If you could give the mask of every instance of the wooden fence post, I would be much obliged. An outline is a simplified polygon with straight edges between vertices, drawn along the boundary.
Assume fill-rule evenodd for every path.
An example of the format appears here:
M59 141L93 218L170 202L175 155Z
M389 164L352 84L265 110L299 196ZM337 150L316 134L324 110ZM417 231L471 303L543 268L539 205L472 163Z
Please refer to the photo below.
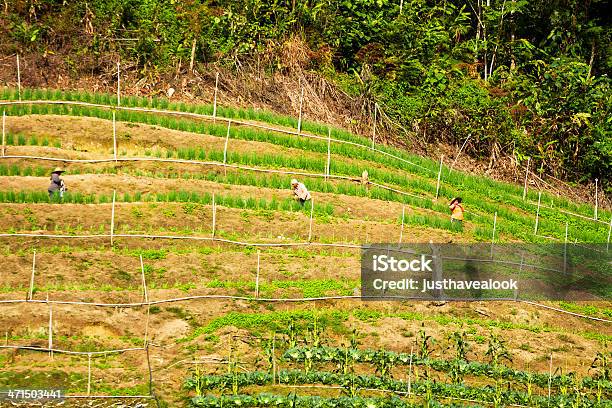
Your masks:
M376 127L377 121L377 110L378 106L377 103L375 103L374 108L374 120L373 125L372 144L372 150L374 150L375 146Z
M299 111L298 124L297 131L298 135L301 135L302 120L302 116L303 102L304 91L303 86L301 89L301 93L299 107Z
M143 259L142 254L140 256L141 276L143 288L143 298L145 302L146 303L150 302L149 301L146 283L145 271Z
M440 162L439 171L437 179L436 194L436 200L439 196L439 194L441 179L441 175L443 163L443 159L444 155L441 155Z
M147 288L145 272L144 264L142 254L140 256L141 275L143 290L143 297L144 301L147 305L147 312L145 324L145 329L144 333L143 346L148 349L148 334L149 330L150 310L149 298Z
M331 154L331 130L332 129L328 128L328 136L327 155L326 174L325 180L326 179L327 180L329 178L330 174Z
M494 246L496 229L497 219L497 212L495 212L494 216L494 220L492 234L491 249L490 253L490 257L493 258L493 250Z
M567 270L567 253L568 233L568 223L566 220L565 231L564 250L564 258L563 271L566 272Z
M411 395L411 383L412 371L413 355L414 349L414 345L412 345L411 348L409 365L408 382L408 388L407 393L408 391L408 397L412 396Z
M609 228L607 240L607 251L609 251L611 235L612 235L612 216L611 218Z
M550 403L551 392L552 376L553 371L552 370L552 362L553 354L551 351L550 356L549 372L548 389L548 397Z
M88 377L87 390L87 394L88 396L91 395L91 379L92 375L91 370L91 353L88 353Z
M310 218L309 227L308 242L310 242L312 237L313 221L314 202L313 198L311 198L310 203L311 201L311 205Z
M537 235L538 230L539 216L541 200L541 190L538 194L538 203L536 217L534 231L534 235Z
M29 292L28 296L28 300L32 300L33 296L34 282L35 273L36 257L36 250L34 250L33 255L32 272L31 276Z
M52 361L53 359L53 320L52 305L48 302L49 308L49 326L48 342L49 354ZM47 293L47 303L49 300L48 294Z
M525 200L526 199L527 191L528 178L530 161L530 157L528 157L528 161L527 163L525 177L524 181L523 200Z
M230 135L231 121L230 119L228 122L227 132L224 147L223 161L224 169L224 173L226 177L227 175L227 152L229 139Z
M5 110L3 110L2 123L2 155L4 158L5 154L5 147L6 143L5 139L6 131L6 115Z
M524 253L521 253L521 261L519 271L517 278L517 286L515 290L514 288L514 299L515 301L518 300L518 280L519 280L523 270L524 264Z
M405 217L405 207L404 205L402 209L401 226L400 231L399 244L403 243L402 242L403 236L404 223Z
M117 106L119 106L121 105L120 88L120 62L117 62Z
M272 346L272 369L273 373L272 374L272 378L273 384L275 384L276 370L277 369L276 365L275 346L276 332L274 332ZM280 384L280 379L279 382Z
M595 182L595 201L594 216L594 220L597 220L598 218L598 180L596 177Z
M259 298L259 286L260 266L260 250L258 250L257 253L257 268L256 272L255 291L255 297L258 298Z
M213 121L216 122L217 103L218 85L219 74L217 71L216 75L215 84L214 96L213 109Z
M116 113L114 110L112 114L113 135L113 153L116 164L117 162L117 157L118 159L117 151L117 147L116 128Z
M111 247L112 245L113 247L114 233L114 226L115 208L116 194L116 190L113 190L113 197L112 204L111 217L110 236Z
M18 53L16 57L17 70L18 90L18 100L21 101L21 82L20 63L20 58Z
M212 199L212 238L216 237L215 236L216 224L216 210L215 195L213 192Z

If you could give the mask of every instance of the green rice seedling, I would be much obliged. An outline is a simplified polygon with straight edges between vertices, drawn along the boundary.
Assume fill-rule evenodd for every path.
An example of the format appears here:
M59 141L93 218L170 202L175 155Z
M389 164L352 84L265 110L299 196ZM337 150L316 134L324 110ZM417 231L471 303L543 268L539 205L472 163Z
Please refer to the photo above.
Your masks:
M454 173L452 173L456 175L460 173L456 172ZM478 180L479 184L481 181L482 180ZM334 134L334 136L339 136L335 134ZM381 148L382 149L383 149L382 145ZM295 140L295 139L296 138L292 139ZM516 187L515 190L517 190ZM381 160L376 160L379 161ZM369 152L368 154L370 154ZM423 164L422 162L421 164ZM431 188L430 186L429 188ZM229 111L228 112L229 114ZM326 127L325 128L326 130ZM413 158L414 160L414 157Z
M254 209L258 209L258 205L257 200L253 197L248 197L245 202L247 208Z
M414 174L421 175L425 178L406 177L404 181L387 171L377 174L384 181L401 184L415 191L419 190L431 194L434 188L432 182L437 169L437 163L429 159L425 159L383 146L377 148L395 154L418 165L425 167L427 171L411 167L407 164L360 147L343 145L334 145L334 153L345 156L366 158L387 166L409 171ZM459 172L450 173L446 167L443 171L443 185L442 196L449 197L451 192L445 189L447 184L462 186L470 191L472 202L480 202L482 197L489 201L492 196L498 208L501 201L531 212L535 212L534 203L522 203L522 190L520 186L497 182L481 177L466 175ZM309 139L299 139L289 135L278 135L271 132L257 132L249 128L249 132L232 132L232 137L256 138L260 140L267 140L276 144L283 144L289 147L307 148L313 151L324 152L326 147L324 141L316 141ZM575 204L566 199L556 199L543 194L544 199L553 203L561 208L568 208L584 215L592 215L592 208L588 206ZM332 135L336 138L359 142L368 145L364 138L351 135L347 132L332 129ZM132 115L129 119L147 121L153 123L160 123L153 115ZM83 114L96 115L103 117L110 117L110 112L92 109L83 110ZM180 123L167 122L171 128L184 128L189 121L181 120ZM15 112L24 114L32 111L32 107L14 107ZM312 130L326 133L327 127L314 124ZM320 171L320 163L314 164L299 163L310 170L316 167ZM340 169L350 174L355 171L355 166L351 165ZM560 227L553 228L556 235L563 235L562 222ZM42 110L49 112L57 108L53 107L47 107ZM60 113L71 113L70 108L62 109ZM277 166L285 166L287 162L277 161ZM535 194L530 191L527 198L534 199ZM276 120L273 115L265 117L266 120ZM307 140L310 145L301 144L300 140ZM228 115L236 114L231 110L227 110ZM196 126L198 130L207 128L203 126ZM217 132L216 127L209 127L212 131ZM420 206L426 206L428 202L424 201ZM308 128L307 122L304 122L304 129ZM492 195L490 189L495 190ZM505 215L512 216L511 212ZM605 211L604 216L609 216ZM247 116L251 115L250 111Z

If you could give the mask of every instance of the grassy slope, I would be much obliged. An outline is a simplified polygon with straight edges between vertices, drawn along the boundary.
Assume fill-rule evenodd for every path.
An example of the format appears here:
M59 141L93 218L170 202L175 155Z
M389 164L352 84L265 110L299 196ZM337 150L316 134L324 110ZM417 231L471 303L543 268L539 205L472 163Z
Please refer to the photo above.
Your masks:
M138 274L137 256L143 253L149 258L146 262L148 279L155 284L151 288L151 296L158 298L176 296L177 292L198 293L202 291L249 293L253 290L252 282L247 279L240 281L239 277L253 268L253 249L245 249L246 258L241 260L233 275L226 271L220 276L214 276L221 263L220 259L203 268L203 262L212 262L211 254L226 252L212 245L210 252L204 249L208 246L190 248L182 244L147 242L134 243L119 242L113 251L103 245L85 251L77 245L67 248L59 242L40 241L41 265L57 264L50 255L62 256L63 252L72 260L61 270L46 269L37 282L37 290L51 291L53 297L62 296L72 297L77 292L83 292L78 296L93 299L113 285L121 298L138 288L137 278ZM353 328L369 333L377 333L385 322L394 321L398 329L405 330L406 335L398 347L409 344L414 333L422 323L427 323L427 328L442 344L450 330L461 330L467 328L476 344L487 337L489 331L504 332L521 364L539 359L542 355L546 356L547 345L556 349L558 353L568 359L571 368L578 368L577 357L589 359L600 344L611 341L604 326L582 322L557 321L555 314L529 310L531 315L527 323L521 312L516 315L508 312L512 305L489 305L487 312L491 317L483 318L469 306L460 305L437 314L419 306L413 311L392 311L396 306L331 304L320 313L333 341L345 338ZM176 319L189 323L183 342L178 345L168 344L169 349L154 351L160 357L175 362L181 354L215 353L226 355L228 334L244 330L264 334L272 330L281 330L286 326L277 324L293 317L304 325L313 320L312 308L307 305L274 307L244 306L227 302L217 311L212 311L204 304L165 306L156 309L152 324L152 332L161 333L169 320ZM276 266L269 272L282 273L275 279L267 279L261 288L265 293L310 295L350 292L355 283L349 279L340 285L326 278L325 274L304 276L311 268L313 254L311 250L294 253L282 250L270 250L267 261ZM533 205L523 205L519 199L522 189L452 172L464 183L462 193L472 194L488 203L477 209L481 217L487 217L486 226L495 210L500 213L500 219L516 220L518 226L522 224L516 214L518 210L533 215ZM175 217L171 213L186 217L182 224L191 225L189 211L198 211L209 204L210 196L196 194L187 187L184 192L171 197L166 192L155 195L155 209L139 204L126 206L119 225L132 225L139 220L155 220L160 213L172 227ZM5 203L0 205L14 228L32 229L31 217L42 219L49 208L33 189L19 189L24 195L12 195L4 190L0 196ZM261 217L262 222L270 224L274 218L291 216L293 206L271 206L271 200L256 204L229 190L224 208L240 210L231 214L232 219L250 220L256 224ZM30 246L4 240L5 255L15 254L11 262L18 266L12 271L21 277L2 290L4 298L16 298L15 293L23 294L25 286L20 286L19 282L27 282L31 259ZM91 321L107 322L107 318L99 314L95 317L73 316L72 327L58 328L57 343L68 348L82 346L90 338L80 336L70 337L70 333L78 332ZM92 339L90 348L106 347L120 339L122 344L137 343L142 326L135 315L129 315L133 325L128 332L115 332ZM101 392L119 392L124 384L130 384L133 379L128 375L115 382L107 366L101 365L98 374L103 382L95 389ZM329 214L339 212L330 199L335 195L345 200L352 196L357 204L373 201L368 195L352 194L348 186L346 190L334 190L323 212L317 215L323 220L330 221ZM227 178L216 175L208 180L227 190L245 184L257 187L264 177L240 180L238 176ZM110 262L90 284L84 281L76 285L70 282L79 274L92 275L83 264L92 256L97 257L90 263ZM181 368L174 371L179 380L169 380L165 374L158 380L168 388L163 395L172 400L179 398L182 392L179 387L185 371ZM30 163L16 163L0 169L3 175L11 173L22 177L39 173L41 177L45 172L41 166L32 168ZM25 331L6 314L14 342L46 339L44 334L27 337ZM108 191L91 197L93 216L99 211L104 213L102 218L106 220L108 207L102 203L108 202ZM254 133L243 137L283 146L290 142L277 135L265 136ZM427 194L430 200L434 177L412 169L412 174L423 180L421 193ZM400 164L385 161L378 175L382 177L398 170L411 171ZM369 334L364 337L367 344L375 344L379 341L393 342L391 334L382 332L378 335ZM557 205L587 214L591 209L547 197ZM335 265L343 257L323 252L317 266L328 262ZM19 143L19 136L15 137L16 145L30 144L33 150L44 147L44 139L35 133L27 138L36 137L36 143ZM26 356L17 363L1 363L18 371L33 364ZM234 224L228 224L231 228L228 233L242 239L248 229L236 229ZM74 176L86 175L96 171L97 166L83 167ZM592 223L562 216L578 226L588 229ZM438 217L444 217L442 205L438 209L435 203L431 206L423 205L422 210L438 210ZM294 125L290 120L271 115L267 118L272 124L287 120L286 125ZM406 234L417 233L416 223L423 221L416 219L407 227ZM444 235L439 226L433 225L428 234L440 237ZM178 270L184 270L183 266L194 271L194 275L175 276ZM163 260L170 251L175 251L177 258L164 265ZM338 154L338 158L350 164L350 150ZM160 179L174 177L172 171L156 171ZM118 370L125 374L133 362L128 358ZM267 188L284 189L287 181L283 179ZM499 185L498 193L484 199L489 192L482 189L483 185L494 190ZM225 110L226 115L250 115L255 113ZM181 177L181 182L188 187L195 181L193 177ZM306 151L309 146L320 152L319 144L306 144L298 147ZM414 188L416 184L403 184L400 179L395 186L407 189ZM198 259L190 260L190 251L203 251ZM154 175L140 173L138 177L146 176L142 181L155 181ZM388 217L394 221L393 231L397 230L399 222L396 211L394 216ZM120 196L124 202L134 201L134 194ZM76 383L75 392L83 389L82 375ZM122 170L117 171L121 176L143 170ZM191 201L203 207L185 207L184 201ZM208 270L205 280L198 277L195 272ZM211 133L223 138L222 125L219 130L212 129ZM58 365L66 367L67 359L58 356ZM113 276L113 284L104 285L105 276ZM31 322L34 327L44 326L44 313L42 321ZM556 217L554 210L549 213L542 211L541 216ZM473 231L466 230L464 237L474 239ZM55 153L66 154L60 142ZM455 191L444 190L443 197L449 198ZM525 332L534 334L538 337L527 341ZM296 269L286 270L286 265L302 265ZM579 306L567 303L567 307L582 311ZM117 251L125 257L125 261L119 260L115 255ZM402 202L398 197L390 196L386 200ZM524 220L523 230L527 231L532 227ZM606 309L594 311L596 315L603 316ZM435 169L436 163L419 162ZM74 228L80 222L70 223L68 215L65 220ZM351 266L346 266L346 276L350 278ZM560 229L551 227L551 234L558 234ZM383 219L373 221L384 228ZM351 217L333 222L351 222ZM43 371L51 369L50 365L42 364ZM445 354L441 344L436 353ZM538 368L546 371L545 360ZM230 258L241 257L236 253L230 253ZM208 218L202 218L202 223L208 226ZM170 265L178 265L177 271L172 270ZM169 122L167 128L179 125ZM24 202L28 205L17 205L13 202ZM177 151L171 157L181 157ZM325 129L322 125L319 133L324 133ZM137 201L148 201L141 196ZM598 237L602 232L594 229ZM328 188L321 183L320 188ZM50 258L44 259L46 252ZM258 119L267 119L261 115ZM315 124L311 130L317 130Z

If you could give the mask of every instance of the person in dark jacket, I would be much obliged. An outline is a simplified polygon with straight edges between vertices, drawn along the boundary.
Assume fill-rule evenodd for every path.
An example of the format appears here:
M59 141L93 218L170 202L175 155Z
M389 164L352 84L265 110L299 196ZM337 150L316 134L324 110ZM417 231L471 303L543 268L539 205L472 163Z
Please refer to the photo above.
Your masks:
M64 180L60 176L65 171L58 167L59 168L55 168L51 174L50 180L51 182L48 188L49 197L50 201L53 200L53 196L55 195L55 192L59 192L60 200L63 199L63 195L66 190Z

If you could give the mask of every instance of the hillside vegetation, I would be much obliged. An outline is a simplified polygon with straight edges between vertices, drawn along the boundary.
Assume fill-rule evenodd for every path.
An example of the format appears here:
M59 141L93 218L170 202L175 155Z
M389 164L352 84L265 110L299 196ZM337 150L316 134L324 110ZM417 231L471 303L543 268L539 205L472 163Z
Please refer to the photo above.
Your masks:
M420 148L436 141L460 146L465 144L464 152L493 166L509 155L515 163L526 164L528 156L534 169L566 179L584 181L598 178L609 188L607 177L612 170L612 135L610 77L612 63L610 22L605 20L605 1L460 0L444 1L407 0L301 1L220 0L216 1L104 0L89 2L42 0L18 0L5 3L0 31L0 54L7 56L17 53L29 56L38 75L24 76L25 85L55 87L50 73L58 71L75 78L96 74L104 85L114 81L112 74L118 59L137 81L154 82L174 73L211 71L210 63L230 72L254 72L257 78L308 72L310 81L317 78L331 83L353 102L351 113L361 124L374 116L375 102L380 106L380 128L397 143ZM3 82L14 84L14 70L4 63Z

